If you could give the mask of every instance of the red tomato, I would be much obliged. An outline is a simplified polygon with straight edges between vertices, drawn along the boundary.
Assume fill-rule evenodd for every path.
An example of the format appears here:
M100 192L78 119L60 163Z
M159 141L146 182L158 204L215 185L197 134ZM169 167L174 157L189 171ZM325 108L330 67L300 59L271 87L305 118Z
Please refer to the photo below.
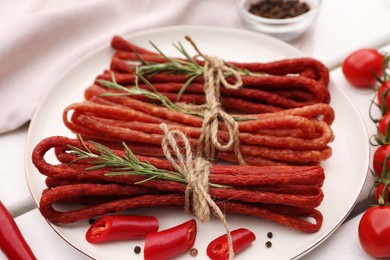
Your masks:
M368 209L363 215L359 223L358 231L359 239L360 243L365 251L372 257L390 257L390 248L389 244L390 238L390 206L375 206Z
M378 124L378 127L381 133L385 136L386 136L388 126L390 119L390 112L388 113L386 113L380 120ZM390 133L389 131L389 135ZM390 129L389 130L390 131Z
M367 48L358 50L349 55L344 61L342 65L342 70L345 77L353 86L360 88L364 88L373 87L376 82L375 74L379 77L383 77L383 65L384 59L383 55L376 50Z
M377 100L380 107L383 108L382 106L385 105L386 107L387 108L382 110L385 112L386 112L390 111L390 81L386 81L379 87L378 91ZM383 101L385 101L384 105L383 102Z
M386 145L379 146L374 153L373 160L373 166L375 174L380 178L381 178L382 174L383 166L386 156L390 154L390 144L386 144ZM388 169L390 169L390 160L388 163Z
M382 196L383 200L382 204L383 203L387 203L388 201L390 191L390 187L387 187L387 193L386 191L383 197L383 190L385 186L383 183L380 183L377 188L376 191L375 196L376 202L380 203L379 202L379 197Z

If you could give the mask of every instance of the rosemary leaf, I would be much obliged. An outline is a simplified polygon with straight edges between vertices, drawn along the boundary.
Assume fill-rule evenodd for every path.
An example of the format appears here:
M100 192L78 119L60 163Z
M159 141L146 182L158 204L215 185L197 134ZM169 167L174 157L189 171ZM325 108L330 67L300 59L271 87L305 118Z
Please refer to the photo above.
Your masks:
M153 47L154 48L165 58L168 60L171 60L171 58L165 55L152 41L149 41L149 42Z
M103 164L98 164L100 165L96 165L91 167L87 167L86 170L97 170L107 167L107 165Z
M201 66L195 61L193 57L189 55L189 54L181 43L180 41L178 44L179 45L174 45L175 48L181 53L182 53L185 58L189 61L190 61L190 63L195 65L197 67L201 68Z
M144 183L148 181L156 178L156 176L152 176L152 177L146 179L138 182L133 183L136 185L138 185Z
M178 93L176 100L178 101L182 98L181 97L187 89L189 86L198 76L197 74L193 74L184 84Z

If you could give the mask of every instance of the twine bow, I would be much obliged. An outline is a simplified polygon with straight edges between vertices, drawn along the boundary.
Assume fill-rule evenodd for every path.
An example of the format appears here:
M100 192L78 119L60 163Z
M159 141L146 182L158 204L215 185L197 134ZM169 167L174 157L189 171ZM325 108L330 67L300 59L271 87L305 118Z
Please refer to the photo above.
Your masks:
M229 254L229 258L232 259L234 255L231 236L225 216L221 210L212 199L208 193L209 185L209 178L211 163L199 156L194 158L191 150L191 146L188 139L185 134L178 130L169 131L167 126L164 122L160 127L164 133L162 144L163 151L166 158L175 169L178 172L184 176L187 183L187 186L185 192L185 208L186 212L190 212L191 196L192 195L193 212L202 222L210 219L210 208L212 208L215 213L224 225L228 238ZM184 145L183 149L185 154L183 155L180 148L177 143L176 137L182 139ZM173 153L172 156L171 149Z
M198 154L204 154L209 159L215 159L215 148L221 151L226 151L233 147L237 158L240 164L245 164L240 150L239 133L239 126L232 116L227 113L222 109L220 101L220 90L221 86L231 89L238 89L243 85L241 77L237 71L222 60L218 58L202 54L189 36L184 37L191 43L197 52L205 61L203 74L205 81L204 90L206 100L204 114L204 118L201 130L201 134L199 141ZM229 139L226 144L222 144L218 139L219 124L219 120L222 120L228 131L229 135ZM230 83L226 80L226 76L231 76L235 79L234 83Z

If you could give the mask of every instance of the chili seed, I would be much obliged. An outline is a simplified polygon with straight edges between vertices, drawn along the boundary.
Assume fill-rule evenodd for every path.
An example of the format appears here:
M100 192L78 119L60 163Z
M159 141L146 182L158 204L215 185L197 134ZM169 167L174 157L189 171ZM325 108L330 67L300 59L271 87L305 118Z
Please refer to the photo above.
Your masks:
M135 246L134 249L134 253L139 254L141 251L141 247L139 246Z
M273 233L272 232L268 232L267 235L267 237L271 239L273 237Z
M89 218L88 223L92 225L95 221L95 219L90 219Z
M266 247L269 248L273 245L272 244L270 241L267 241L265 244Z
M198 254L198 250L196 248L192 248L190 251L190 255L192 256L196 256Z

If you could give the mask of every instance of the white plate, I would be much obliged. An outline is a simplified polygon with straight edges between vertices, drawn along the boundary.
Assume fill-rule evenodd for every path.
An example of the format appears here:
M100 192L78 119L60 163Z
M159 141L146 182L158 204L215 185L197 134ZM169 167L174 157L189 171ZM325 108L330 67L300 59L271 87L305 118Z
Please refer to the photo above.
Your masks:
M257 238L250 248L237 255L236 259L291 259L301 257L325 240L345 219L354 205L364 183L369 163L369 148L367 132L359 113L345 93L331 82L330 89L332 99L331 104L336 112L336 119L332 127L336 138L332 144L333 156L323 164L326 174L326 180L323 187L325 198L318 209L323 213L324 221L321 230L313 234L307 234L256 218L240 216L228 216L228 222L231 229L245 227L255 232ZM187 46L183 35L190 35L204 53L215 55L226 60L239 61L268 61L303 56L299 51L285 43L263 35L247 31L208 27L179 26L151 30L130 35L126 38L139 45L150 48L149 40L153 42L168 55L179 55L172 45L180 41ZM42 191L45 187L44 178L31 163L31 153L36 144L44 138L53 135L75 136L62 123L62 111L70 103L83 101L83 90L94 82L95 77L108 67L113 50L107 45L93 52L68 71L64 75L51 90L36 111L30 126L26 152L26 178L32 195L38 206ZM135 245L143 246L143 241L113 243L102 245L92 245L86 242L84 235L89 226L86 220L70 225L56 225L50 224L61 237L80 251L93 258L102 259L142 259L142 254L136 255L132 250ZM204 223L198 222L198 234L195 246L199 251L198 259L207 259L205 249L212 239L224 233L223 225L217 219ZM162 230L193 218L179 210L163 210L155 211L151 210L142 213L154 215L159 218ZM266 235L268 231L273 231L272 248L265 248L265 242L269 240ZM180 256L180 259L196 259L187 254Z

